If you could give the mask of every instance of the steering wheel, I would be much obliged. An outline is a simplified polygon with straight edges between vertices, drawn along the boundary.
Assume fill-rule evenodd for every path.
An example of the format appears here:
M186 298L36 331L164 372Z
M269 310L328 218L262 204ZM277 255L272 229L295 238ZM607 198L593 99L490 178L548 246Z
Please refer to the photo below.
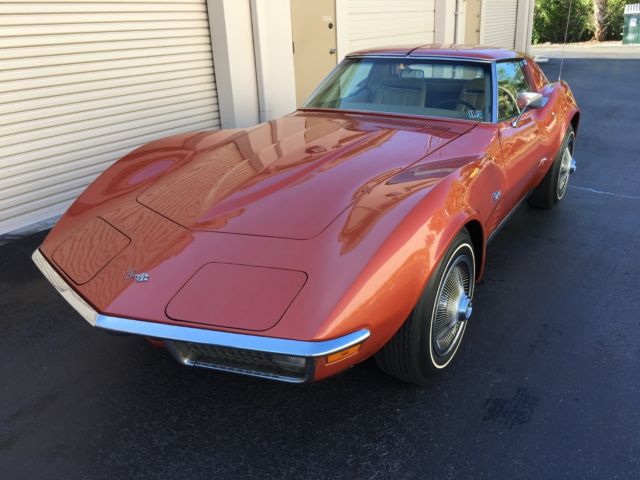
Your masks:
M433 108L439 108L445 105L451 105L455 106L459 104L464 106L471 110L476 110L476 107L468 102L465 101L458 98L452 98L450 99L445 99L440 101L435 104Z
M498 91L503 93L508 96L515 106L517 111L520 112L520 109L518 105L517 100L513 93L508 89L506 87L498 85Z

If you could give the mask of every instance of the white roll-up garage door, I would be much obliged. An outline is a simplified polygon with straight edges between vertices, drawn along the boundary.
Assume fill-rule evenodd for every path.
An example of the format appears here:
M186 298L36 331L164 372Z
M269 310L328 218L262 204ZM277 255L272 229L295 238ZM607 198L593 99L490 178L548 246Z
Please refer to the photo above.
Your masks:
M372 47L408 44L425 44L434 42L435 16L435 0L347 0L347 29L345 53Z
M518 5L518 0L485 0L482 12L480 43L486 45L513 49L515 45L516 28Z
M95 177L114 161L137 146L160 137L184 131L219 128L219 119L206 0L71 0L0 1L0 235L60 214Z

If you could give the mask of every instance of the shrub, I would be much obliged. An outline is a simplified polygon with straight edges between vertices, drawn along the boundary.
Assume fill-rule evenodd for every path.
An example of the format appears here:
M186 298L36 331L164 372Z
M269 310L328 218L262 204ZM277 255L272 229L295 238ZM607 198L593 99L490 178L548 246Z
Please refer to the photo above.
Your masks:
M536 0L533 27L532 40L534 44L547 42L560 43L564 42L565 29L567 25L567 16L569 12L570 0ZM567 42L587 41L593 37L593 19L592 0L573 0L567 36Z
M547 42L560 43L564 42L564 37L570 0L536 0L533 26L532 41L535 44ZM593 38L594 31L593 0L573 0L571 15L567 37L567 42L576 42L589 40ZM607 19L608 23L606 34L606 40L620 40L623 27L623 13L625 4L639 3L640 0L608 0L607 11Z

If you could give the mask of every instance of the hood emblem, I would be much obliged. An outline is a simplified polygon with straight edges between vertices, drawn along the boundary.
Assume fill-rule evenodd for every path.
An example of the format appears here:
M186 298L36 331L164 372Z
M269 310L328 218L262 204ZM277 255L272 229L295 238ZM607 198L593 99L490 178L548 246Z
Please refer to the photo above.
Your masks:
M125 274L125 278L131 279L131 278L135 280L137 282L147 282L149 279L149 274L145 272L140 273L136 273L136 271L132 268L130 268Z

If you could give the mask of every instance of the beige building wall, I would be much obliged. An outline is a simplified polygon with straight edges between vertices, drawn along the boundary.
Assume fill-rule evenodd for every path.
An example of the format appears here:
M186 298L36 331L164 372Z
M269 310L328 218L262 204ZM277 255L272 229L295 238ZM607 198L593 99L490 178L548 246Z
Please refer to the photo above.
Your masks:
M220 92L220 115L223 128L246 127L281 116L295 110L295 82L291 41L291 21L289 0L209 0L209 18L214 61Z

